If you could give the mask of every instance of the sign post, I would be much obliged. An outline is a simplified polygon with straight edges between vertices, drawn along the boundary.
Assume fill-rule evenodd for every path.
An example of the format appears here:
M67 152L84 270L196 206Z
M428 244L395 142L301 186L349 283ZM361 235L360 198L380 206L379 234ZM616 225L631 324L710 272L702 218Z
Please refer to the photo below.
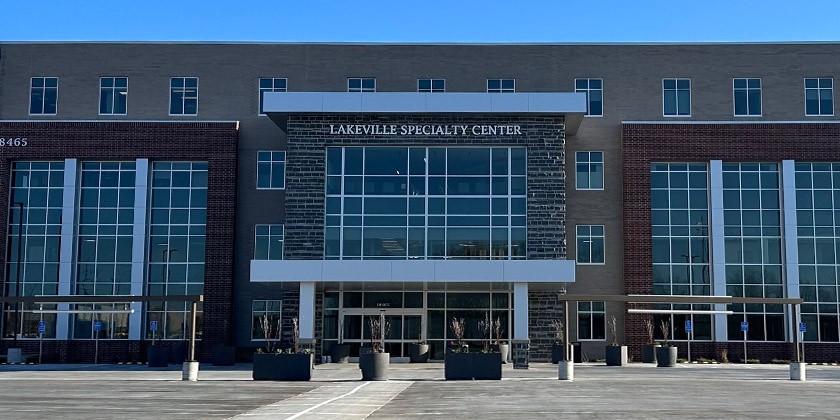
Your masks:
M152 346L156 345L155 344L155 334L158 326L158 322L156 321L150 321L150 329L152 332Z
M749 324L748 321L742 321L741 324L741 331L743 332L744 340L744 362L746 365L747 361L747 333L749 328Z
M685 323L685 331L687 335L687 341L688 339L687 346L687 357L688 363L691 363L691 340L693 332L693 328L692 321L690 320L686 320Z
M805 360L805 351L804 334L806 331L806 325L804 322L800 322L799 325L799 333L801 333L801 347L802 351L801 360L803 363Z
M94 326L95 342L95 364L98 364L98 345L99 333L101 329L101 321L96 320L98 321L94 321L93 328Z
M43 336L45 332L45 323L42 319L38 324L39 344L39 358L38 360L39 366L42 362L42 358L43 340Z

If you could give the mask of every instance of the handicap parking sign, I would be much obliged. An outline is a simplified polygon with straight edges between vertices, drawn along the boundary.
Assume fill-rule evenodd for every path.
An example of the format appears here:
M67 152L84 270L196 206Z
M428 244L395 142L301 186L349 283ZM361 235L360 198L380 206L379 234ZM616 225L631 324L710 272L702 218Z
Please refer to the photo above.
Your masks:
M742 323L741 321L741 331L746 332L748 331L749 327L749 325L747 321L743 321Z
M686 320L685 323L685 329L686 333L691 333L692 331L692 321L688 320Z
M45 322L43 321L39 321L38 326L38 333L40 334L44 334L45 332Z
M93 325L94 329L94 331L100 331L101 329L101 321L95 321Z
M802 332L806 332L806 324L804 322L800 322L799 325L799 331Z
M158 322L156 321L150 321L150 330L152 331L156 331L158 326Z

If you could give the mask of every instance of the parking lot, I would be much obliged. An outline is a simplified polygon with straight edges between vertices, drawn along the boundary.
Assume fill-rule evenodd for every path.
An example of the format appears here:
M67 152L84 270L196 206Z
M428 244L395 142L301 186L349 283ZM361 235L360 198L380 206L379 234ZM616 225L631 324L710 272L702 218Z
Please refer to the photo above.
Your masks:
M324 418L337 419L409 419L610 418L828 418L840 418L840 366L808 366L808 382L789 381L787 365L679 365L673 368L657 368L651 365L634 364L624 367L609 367L593 364L576 365L575 382L556 381L556 365L536 364L527 370L514 370L505 365L503 381L443 381L443 364L392 365L390 382L362 382L356 365L317 365L312 382L257 382L250 380L250 365L243 364L230 368L202 367L199 382L181 382L179 366L157 369L134 365L0 365L0 417L11 419L44 419L183 418L304 419Z

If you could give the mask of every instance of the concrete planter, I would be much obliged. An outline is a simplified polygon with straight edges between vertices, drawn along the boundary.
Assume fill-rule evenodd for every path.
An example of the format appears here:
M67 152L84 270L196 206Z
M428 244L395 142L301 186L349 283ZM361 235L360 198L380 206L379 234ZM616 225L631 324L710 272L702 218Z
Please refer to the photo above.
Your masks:
M430 346L427 344L421 344L413 343L408 345L408 351L409 359L410 363L427 363L429 356L429 352Z
M625 366L628 362L628 357L627 346L606 346L605 350L606 358L606 366Z
M169 359L169 347L165 346L151 346L147 348L147 353L148 367L167 367Z
M479 380L500 380L502 376L502 360L501 353L495 352L489 353L476 353L472 354L472 374L474 379Z
M498 344L498 349L501 355L501 363L506 364L510 357L510 345L508 344Z
M388 372L390 361L390 353L364 352L359 355L359 367L362 373L362 380L371 381L383 381L388 380Z
M349 359L350 350L350 346L346 344L332 344L330 347L330 354L332 363L348 363Z
M473 364L472 360L473 355L470 353L454 353L448 350L445 355L445 380L471 380L473 377Z
M236 349L234 346L214 346L212 349L212 364L215 366L230 366L234 365L235 361L235 357Z
M660 347L655 349L658 367L672 367L676 365L677 361L678 350L677 347L669 346L664 347Z
M659 344L648 344L643 346L642 353L642 363L657 363L656 350L654 349L661 347Z

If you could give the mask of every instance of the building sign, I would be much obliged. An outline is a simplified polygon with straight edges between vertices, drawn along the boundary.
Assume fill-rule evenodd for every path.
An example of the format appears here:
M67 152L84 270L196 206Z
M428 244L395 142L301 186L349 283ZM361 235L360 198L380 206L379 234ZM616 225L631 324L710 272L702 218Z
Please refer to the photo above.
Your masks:
M3 137L0 137L0 147L26 147L28 144L28 138L24 137L11 137L7 138Z
M406 124L402 125L394 124L329 124L329 134L334 135L389 135L408 136L415 135L434 136L438 135L443 136L486 136L490 135L503 136L521 135L521 125L460 125Z

